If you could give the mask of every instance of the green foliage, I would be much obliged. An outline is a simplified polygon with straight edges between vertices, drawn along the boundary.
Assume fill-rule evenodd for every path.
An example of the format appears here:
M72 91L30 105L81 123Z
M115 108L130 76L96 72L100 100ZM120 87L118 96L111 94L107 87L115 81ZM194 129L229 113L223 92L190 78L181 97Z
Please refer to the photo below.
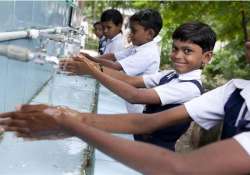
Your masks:
M86 40L86 42L85 49L92 50L97 50L98 48L98 41L90 37L89 36Z

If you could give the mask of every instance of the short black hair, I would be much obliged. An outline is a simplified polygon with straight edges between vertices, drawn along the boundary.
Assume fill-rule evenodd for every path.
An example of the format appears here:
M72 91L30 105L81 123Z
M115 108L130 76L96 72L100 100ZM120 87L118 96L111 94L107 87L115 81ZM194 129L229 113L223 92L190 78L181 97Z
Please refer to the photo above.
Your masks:
M160 31L162 27L162 19L160 13L158 11L151 9L144 9L146 10L141 10L137 12L133 15L130 18L130 23L132 22L136 22L140 24L142 26L147 29L153 29L155 33L155 36L153 37L157 36Z
M115 9L110 9L106 10L102 13L101 18L101 22L103 22L112 21L117 27L118 25L123 23L123 17L119 11Z
M206 24L201 22L188 22L179 26L174 32L172 36L172 39L175 40L185 41L189 41L200 46L202 48L203 52L210 51L212 51L215 45L216 39L216 34L209 25Z

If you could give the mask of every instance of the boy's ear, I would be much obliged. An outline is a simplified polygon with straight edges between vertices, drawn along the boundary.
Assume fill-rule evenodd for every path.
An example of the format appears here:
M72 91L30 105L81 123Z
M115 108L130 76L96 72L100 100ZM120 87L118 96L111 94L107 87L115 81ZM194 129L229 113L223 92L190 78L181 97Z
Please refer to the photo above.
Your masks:
M118 24L118 26L121 30L122 27L122 24L120 24L122 23Z
M148 31L150 39L153 39L155 35L155 31L152 29L148 29Z
M213 54L213 51L208 51L204 53L203 54L202 64L206 65L207 64L209 63L212 58Z

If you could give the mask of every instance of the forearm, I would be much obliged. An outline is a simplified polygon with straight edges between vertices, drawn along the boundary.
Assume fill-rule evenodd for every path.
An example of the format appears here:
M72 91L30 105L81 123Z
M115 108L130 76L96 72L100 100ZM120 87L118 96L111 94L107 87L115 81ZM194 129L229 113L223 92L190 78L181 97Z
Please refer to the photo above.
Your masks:
M133 97L137 96L135 95L140 92L140 89L138 89L135 87L127 83L120 80L114 78L106 74L99 71L94 71L92 75L98 80L106 87L116 94L121 97L127 101L131 103L142 103L138 100L141 100Z
M236 140L232 139L228 139L220 142L208 145L190 153L183 156L184 163L181 170L185 174L204 174L208 175L212 174L219 175L235 175L250 174L250 165L249 167L250 160L250 156L246 152L239 144Z
M155 115L142 114L117 114L113 115L105 114L98 114L82 113L82 119L83 117L82 123L86 123L86 124L105 131L115 133L137 134L149 133L156 128L157 128L157 122L158 121L153 118Z
M83 119L83 123L87 123L87 124L97 128L100 129L110 132L120 133L141 134L150 133L157 130L188 120L190 120L186 111L185 107L182 105L162 112L150 114L141 114L137 113L129 114L115 114L111 115L107 114L103 115L97 114L83 113L82 112L80 117L84 118Z
M111 68L115 70L119 70L117 71L123 70L122 66L118 63L110 60L102 59L96 59L95 63L96 62L100 64L109 68Z
M250 163L250 157L246 152L239 144L238 142L233 139L222 141L202 148L196 151L181 155L155 146L143 143L129 141L111 135L91 127L72 121L74 122L67 122L67 124L73 132L76 135L117 160L145 174L154 175L168 174L171 175L179 175L183 174L198 175L202 174L207 175L213 174L217 175L235 175L248 174L250 171L249 161Z
M113 53L109 53L107 54L102 55L98 56L97 55L97 59L104 59L114 61L116 61L116 59Z
M73 134L79 137L88 143L92 145L110 156L136 170L146 175L147 174L155 175L160 174L174 174L173 171L174 160L178 160L178 158L175 154L158 147L142 143L127 140L119 138L96 129L73 121L66 121L66 128L70 130ZM162 159L163 156L167 156L169 161L167 162L163 162ZM163 159L166 160L166 158Z
M103 67L103 72L108 75L116 79L120 80L129 84L135 87L140 88L145 88L145 86L143 78L140 76L130 76L126 74L123 72L116 70L106 67Z

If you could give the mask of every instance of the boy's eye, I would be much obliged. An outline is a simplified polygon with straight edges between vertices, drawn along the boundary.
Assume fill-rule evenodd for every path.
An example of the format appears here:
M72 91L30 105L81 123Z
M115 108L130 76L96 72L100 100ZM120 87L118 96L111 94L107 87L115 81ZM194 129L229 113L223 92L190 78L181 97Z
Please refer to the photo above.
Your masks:
M176 47L172 47L172 52L178 51L177 50L177 48Z
M187 48L185 48L184 51L185 54L191 54L192 52L192 50Z

